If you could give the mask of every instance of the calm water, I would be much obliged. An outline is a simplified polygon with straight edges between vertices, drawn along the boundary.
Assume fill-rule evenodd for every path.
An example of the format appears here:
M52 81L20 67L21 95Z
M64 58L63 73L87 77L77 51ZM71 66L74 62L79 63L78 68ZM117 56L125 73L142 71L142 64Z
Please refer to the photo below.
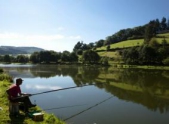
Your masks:
M30 93L39 93L52 90L76 86L92 84L88 86L71 89L54 92L31 96L31 101L41 107L45 111L49 113L54 113L58 117L64 120L69 124L169 124L169 71L155 70L127 69L118 69L95 67L69 66L39 65L0 65L7 72L15 78L20 77L24 79L24 83L21 87L23 92Z

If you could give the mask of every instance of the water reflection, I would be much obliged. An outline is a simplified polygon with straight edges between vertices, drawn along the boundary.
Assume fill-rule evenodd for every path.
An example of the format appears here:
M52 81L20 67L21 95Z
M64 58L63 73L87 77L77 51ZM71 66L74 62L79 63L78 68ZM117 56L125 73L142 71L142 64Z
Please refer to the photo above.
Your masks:
M62 87L50 85L42 85L38 84L40 85L28 84L26 86L25 85L26 89L30 90L28 89L37 90L52 90L61 89Z
M128 101L132 101L134 103L140 104L148 108L149 110L154 111L160 111L160 113L165 113L169 111L169 71L157 70L134 69L126 69L108 68L87 66L67 66L45 65L38 65L36 66L18 66L17 68L12 66L7 68L4 67L7 72L8 72L15 77L44 78L48 78L57 76L68 77L66 76L71 77L74 82L77 86L84 84L91 84L95 83L98 88L103 89L122 100ZM34 90L42 89L43 90L47 90L60 89L61 87L51 85L42 83L42 84L33 85L30 84L25 87L30 88L34 87L35 89Z

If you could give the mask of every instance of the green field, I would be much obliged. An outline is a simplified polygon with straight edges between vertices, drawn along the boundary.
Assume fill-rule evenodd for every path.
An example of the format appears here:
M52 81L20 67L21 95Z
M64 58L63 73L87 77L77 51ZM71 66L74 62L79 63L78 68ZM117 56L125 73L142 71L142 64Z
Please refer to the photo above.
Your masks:
M136 46L140 46L143 45L144 39L138 39L134 40L130 40L122 41L118 43L112 44L110 45L110 49L124 48ZM166 34L158 34L157 37L161 37L162 38L153 38L156 39L157 42L160 43L164 40L163 36L164 38L165 36L165 40L166 40L168 44L169 42L169 33L164 33ZM107 47L105 46L95 49L99 51L100 50L106 50Z
M130 47L139 46L143 45L144 41L144 39L137 39L135 40L130 40L122 41L118 43L112 44L110 45L110 49L111 50L107 51L107 46L104 46L96 49L96 51L98 51L97 53L102 57L107 57L112 59L109 59L109 64L120 63L121 61L121 56L120 56L118 51L114 49L121 49ZM165 36L165 39L169 45L169 33L164 33L166 34L159 34L155 37L157 38L152 38L155 39L160 45L164 39ZM112 50L114 51L109 51Z

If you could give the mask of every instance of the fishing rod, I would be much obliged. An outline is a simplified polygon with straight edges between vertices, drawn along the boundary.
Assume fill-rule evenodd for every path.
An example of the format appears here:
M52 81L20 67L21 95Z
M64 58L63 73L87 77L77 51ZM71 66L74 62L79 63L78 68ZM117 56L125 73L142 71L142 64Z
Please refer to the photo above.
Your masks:
M68 120L83 113L101 104L112 98L114 96L112 96L108 97L107 99L105 99L102 101L98 103L97 103L94 105L80 112L69 117L63 120L64 121Z
M94 85L96 84L89 84L87 85L83 85L70 87L59 89L51 90L38 93L33 94L29 95L32 96L46 93L58 91L70 89L81 87Z

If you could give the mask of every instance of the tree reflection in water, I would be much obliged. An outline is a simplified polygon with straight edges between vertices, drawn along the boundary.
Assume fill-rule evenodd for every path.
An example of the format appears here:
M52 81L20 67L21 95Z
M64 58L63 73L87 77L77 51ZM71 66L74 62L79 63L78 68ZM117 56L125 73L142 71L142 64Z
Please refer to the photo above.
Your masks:
M105 89L108 92L116 96L120 99L128 101L131 101L138 104L141 104L149 109L153 111L159 111L162 113L168 112L169 110L169 71L163 70L157 70L135 69L123 69L94 66L88 66L58 65L36 65L38 66L26 67L19 67L17 68L22 75L27 76L46 78L48 78L56 76L68 76L72 78L74 82L78 87L80 85L96 83L96 86L101 89ZM16 77L18 76L12 70L11 74ZM6 71L8 71L8 68L6 68Z

